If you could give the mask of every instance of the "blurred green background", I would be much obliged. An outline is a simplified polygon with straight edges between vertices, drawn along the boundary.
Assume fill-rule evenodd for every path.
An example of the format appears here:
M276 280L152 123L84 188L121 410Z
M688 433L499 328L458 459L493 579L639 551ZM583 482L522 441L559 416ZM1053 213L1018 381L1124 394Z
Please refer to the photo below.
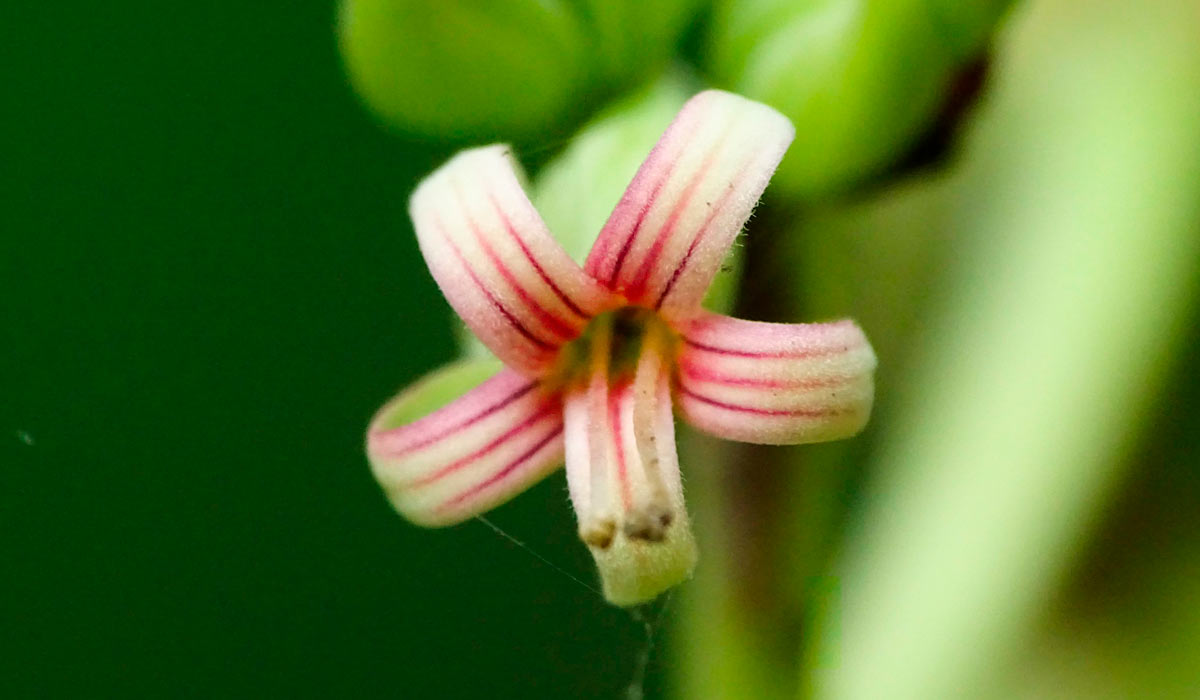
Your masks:
M876 417L862 438L834 445L766 450L683 440L684 470L702 554L698 575L672 598L649 665L649 698L1196 697L1200 692L1200 61L1200 8L1188 0L877 1L449 2L359 0L351 23L350 3L26 3L9 7L0 71L7 97L0 121L0 544L6 564L0 583L0 693L6 697L170 696L623 697L647 644L643 627L559 570L591 583L591 558L576 539L561 473L488 516L553 566L475 521L442 532L412 528L389 509L362 457L362 432L373 410L399 388L457 355L455 326L417 251L405 208L413 183L464 143L516 141L548 221L579 249L688 88L709 84L741 91L787 112L800 134L752 226L739 311L755 317L805 321L850 314L864 325L881 359Z
M600 599L475 522L437 533L413 528L392 512L370 474L361 449L366 420L396 389L453 355L450 314L421 260L406 217L407 192L445 151L385 134L356 100L341 69L332 3L117 3L17 4L6 8L5 107L0 115L2 374L0 378L0 546L6 564L0 582L0 693L8 697L151 696L613 697L628 684L644 632ZM590 579L590 557L577 543L561 474L494 516L495 522Z

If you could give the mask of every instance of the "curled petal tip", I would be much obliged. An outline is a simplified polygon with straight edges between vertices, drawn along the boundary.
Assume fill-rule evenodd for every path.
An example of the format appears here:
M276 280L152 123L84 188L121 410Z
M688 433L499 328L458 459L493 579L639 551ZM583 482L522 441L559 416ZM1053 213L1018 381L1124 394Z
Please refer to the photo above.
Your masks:
M684 329L679 360L678 402L682 415L695 426L717 437L760 444L797 444L841 439L858 433L867 422L873 404L875 355L862 330L851 321L813 324L781 324L747 321L706 313Z
M463 361L436 371L389 402L377 413L368 430L366 449L372 471L395 508L409 520L421 526L436 527L455 524L503 503L536 482L562 463L562 417L558 397L543 392L537 383L510 370L495 371L495 362ZM473 385L478 385L449 403L443 399Z
M522 189L517 167L507 146L494 145L461 152L424 180L413 194L409 206L419 246L433 276L452 307L477 336L498 357L509 366L536 377L553 363L559 349L579 334L593 315L609 304L609 293L581 270L554 239Z
M787 118L767 106L727 92L711 90L699 94L689 100L642 165L602 231L588 257L585 269L604 284L626 296L631 302L661 310L665 317L684 317L696 311L729 248L752 211L795 133Z

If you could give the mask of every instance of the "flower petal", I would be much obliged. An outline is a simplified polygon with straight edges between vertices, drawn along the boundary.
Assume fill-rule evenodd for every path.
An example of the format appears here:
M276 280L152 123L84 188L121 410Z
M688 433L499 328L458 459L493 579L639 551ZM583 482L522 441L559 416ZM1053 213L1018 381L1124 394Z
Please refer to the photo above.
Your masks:
M713 90L694 96L684 107L643 164L602 231L587 260L584 270L611 288L622 293L633 303L660 309L667 317L682 318L695 312L728 249L746 221L795 133L788 119L769 107L732 94Z
M496 145L461 152L423 181L411 197L410 211L419 243L431 273L453 308L496 356L514 368L535 376L552 362L558 347L577 336L591 316L610 305L611 295L579 268L557 244L522 189L508 147Z
M850 320L816 324L780 324L740 320L707 312L682 328L677 401L681 413L692 425L721 438L761 444L794 444L830 440L850 436L861 430L869 417L873 398L874 353L861 329Z
M561 402L558 396L545 392L539 383L506 368L448 405L421 417L421 397L431 385L449 381L462 363L435 372L385 405L373 419L367 435L367 453L374 474L397 510L411 521L424 526L440 526L454 524L503 503L561 465L563 456Z
M579 523L581 537L589 546L598 567L606 600L620 606L642 604L687 578L695 565L696 549L684 503L675 440L666 337L648 335L632 377L609 366L608 328L600 327L595 336L589 381L572 387L565 396L567 483Z

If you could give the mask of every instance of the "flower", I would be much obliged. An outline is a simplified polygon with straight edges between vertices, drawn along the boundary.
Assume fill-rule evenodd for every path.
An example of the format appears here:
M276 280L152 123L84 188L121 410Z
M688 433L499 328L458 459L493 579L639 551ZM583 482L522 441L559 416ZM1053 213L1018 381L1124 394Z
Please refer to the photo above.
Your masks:
M447 300L477 336L506 366L458 399L418 418L421 389L460 380L461 366L444 369L384 405L368 428L367 451L374 473L399 513L425 527L458 523L506 501L565 462L569 494L578 519L580 536L595 557L607 599L618 605L640 604L688 577L697 555L684 502L675 442L673 409L700 430L726 439L765 444L791 444L843 438L859 431L868 419L873 395L874 354L862 331L851 321L814 324L781 324L735 319L702 309L703 296L794 135L791 122L771 108L726 92L708 91L691 98L656 145L600 233L582 269L558 245L525 194L506 146L491 146L461 152L421 183L409 207L422 253Z

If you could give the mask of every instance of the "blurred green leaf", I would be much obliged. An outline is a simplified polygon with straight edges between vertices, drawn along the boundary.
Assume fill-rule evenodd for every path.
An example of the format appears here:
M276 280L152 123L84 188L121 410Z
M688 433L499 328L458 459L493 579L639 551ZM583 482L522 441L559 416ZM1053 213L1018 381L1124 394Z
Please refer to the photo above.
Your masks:
M339 27L340 45L352 83L369 106L386 120L409 133L446 139L474 138L516 140L550 128L562 121L588 92L590 71L589 36L576 14L560 0L509 0L501 4L480 0L446 0L432 3L421 0L342 0Z
M1024 649L1013 665L1023 672L997 680L995 698L1066 699L1191 698L1200 682L1200 572L1200 468L1200 363L1184 361L1173 377L1171 396L1157 407L1156 427L1133 454L1137 469L1098 539L1090 548L1088 562L1073 573L1073 581L1065 596L1060 597L1038 639ZM1192 324L1192 340L1181 358L1200 357L1200 331Z
M839 698L922 698L970 695L1015 657L1121 478L1124 457L1163 385L1165 371L1196 298L1195 260L1200 256L1200 130L1200 47L1194 40L1199 8L1182 0L1156 0L1133 6L1111 0L1033 3L1001 44L995 91L962 155L947 230L961 232L950 281L930 317L914 371L886 402L884 433L873 462L875 479L839 570L842 585L826 611L811 664L820 696Z
M730 503L730 482L741 477L736 470L771 468L747 459L757 448L712 438L681 423L679 448L688 500L701 557L692 580L678 589L678 642L672 646L670 667L679 697L700 700L783 700L794 693L795 681L790 648L781 648L777 641L790 630L787 611L772 607L768 601L758 599L747 586L747 580L766 573L747 570L745 519L761 517L760 513L744 512L736 506L752 507L751 502Z
M988 41L996 24L1009 7L1014 4L1014 0L928 0L928 10L932 16L935 26L940 27L940 36L958 59L964 60L972 58Z
M922 0L806 0L802 2L725 0L717 3L710 40L711 66L719 84L774 106L793 120L798 134L775 179L782 188L808 199L838 192L884 169L911 147L945 100L946 89L963 62L982 48L1004 4L993 0L960 4Z
M595 58L599 62L602 75L611 84L622 85L639 76L650 75L658 71L670 60L682 35L704 0L656 0L650 3L643 0L572 0L585 20L593 38Z

